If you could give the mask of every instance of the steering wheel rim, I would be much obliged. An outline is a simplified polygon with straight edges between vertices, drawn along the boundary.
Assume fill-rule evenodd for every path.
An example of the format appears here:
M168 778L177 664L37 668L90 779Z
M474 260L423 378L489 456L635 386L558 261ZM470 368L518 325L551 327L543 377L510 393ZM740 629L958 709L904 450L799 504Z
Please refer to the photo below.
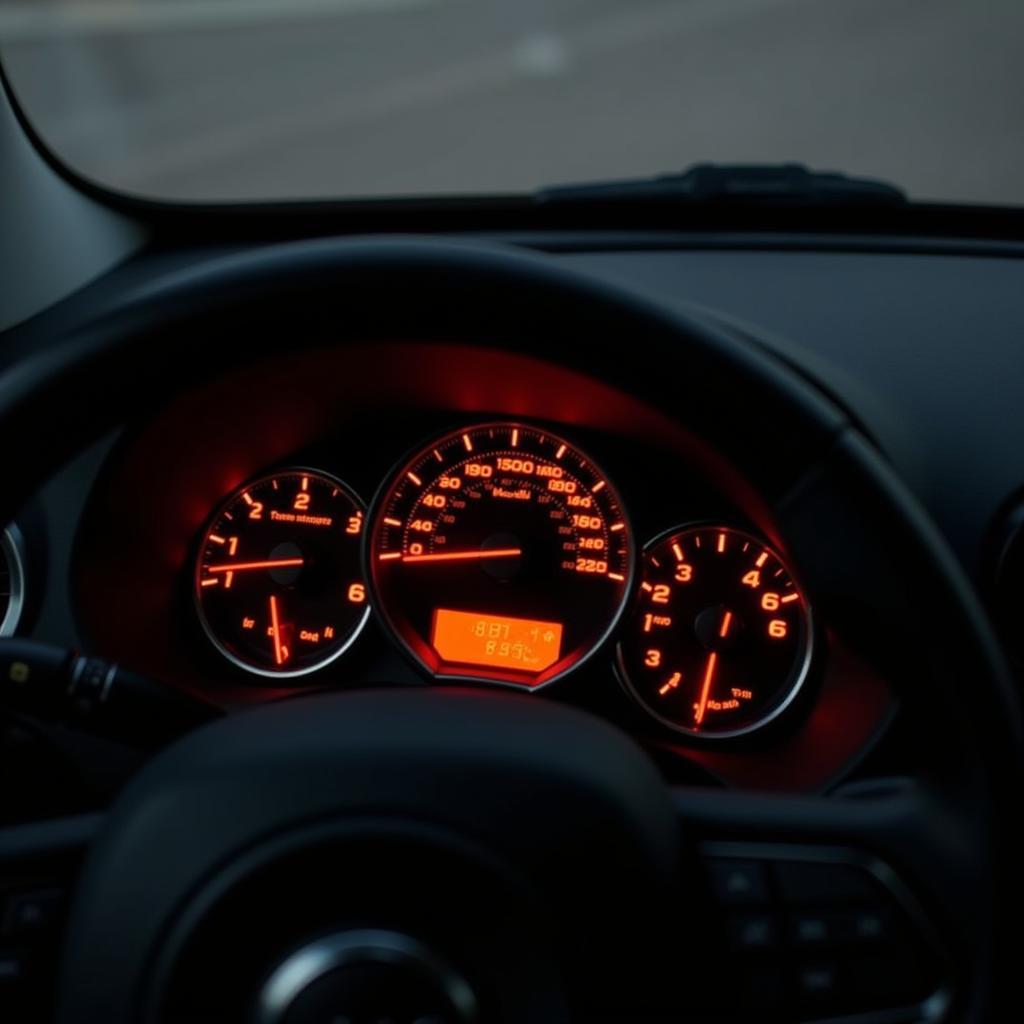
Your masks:
M759 487L772 488L776 516L799 561L859 577L856 561L866 550L884 551L890 577L900 583L882 618L902 607L904 635L919 646L928 667L925 680L908 680L904 697L935 738L922 782L959 809L971 803L978 817L959 823L980 845L982 867L992 867L991 885L978 882L978 934L995 937L1020 904L1010 837L1004 825L1019 789L1024 754L1016 692L997 643L964 572L916 500L838 406L749 338L694 317L689 319L535 257L494 248L411 240L303 242L202 261L186 272L157 279L115 301L86 325L58 331L48 345L7 368L0 400L0 426L8 436L37 438L31 449L14 448L0 511L8 518L43 480L87 442L154 399L187 385L190 356L200 351L214 368L275 350L281 329L300 327L297 346L379 337L438 337L517 349L607 380L676 418L682 405L687 424ZM906 794L877 807L827 808L824 801L729 794L676 796L680 818L706 835L767 832L823 840L845 834L903 864L928 869L917 847L935 837L900 836L910 820L898 806ZM1001 967L979 943L971 969L970 1020L993 995L985 976ZM621 360L623 338L659 366L676 367L684 374L645 373ZM837 540L806 543L820 532L806 528L826 515ZM64 978L67 993L81 993L80 969L69 959ZM257 334L217 331L238 322L261 327ZM68 996L61 1020L82 1019ZM108 1020L130 1020L110 1004L103 1013Z

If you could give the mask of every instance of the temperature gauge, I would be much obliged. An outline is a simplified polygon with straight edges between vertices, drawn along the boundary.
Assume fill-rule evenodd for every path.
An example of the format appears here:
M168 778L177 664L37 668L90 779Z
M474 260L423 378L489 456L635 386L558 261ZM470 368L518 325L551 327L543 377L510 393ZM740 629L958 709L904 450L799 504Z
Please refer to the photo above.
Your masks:
M792 702L806 678L811 660L812 634L810 610L791 573L779 556L756 537L731 527L701 526L671 531L652 541L644 551L638 596L618 647L619 668L626 686L646 710L671 729L691 735L726 737L749 733L775 718Z
M195 573L195 596L200 622L217 649L232 662L251 673L275 677L297 676L316 671L342 654L356 638L370 613L361 571L360 550L366 511L358 497L342 482L324 473L290 468L251 482L231 495L213 517L203 539Z

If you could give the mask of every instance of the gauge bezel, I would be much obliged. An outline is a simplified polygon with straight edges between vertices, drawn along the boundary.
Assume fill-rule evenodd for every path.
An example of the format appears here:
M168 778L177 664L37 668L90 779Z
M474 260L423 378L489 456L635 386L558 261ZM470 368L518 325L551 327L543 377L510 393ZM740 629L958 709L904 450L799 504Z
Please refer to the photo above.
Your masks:
M233 504L238 500L242 492L281 476L295 473L312 475L327 480L344 491L363 512L364 524L363 536L360 540L360 568L363 568L362 552L369 520L367 505L355 489L333 473L315 467L303 465L286 465L259 474L242 483L220 502L205 522L199 537L198 548L193 560L192 589L193 606L204 633L218 653L231 663L248 674L275 680L298 678L322 671L348 651L363 631L371 613L371 603L367 601L362 615L348 640L339 648L314 664L297 669L282 671L260 668L244 661L227 648L216 635L207 619L201 603L199 583L202 553L206 539L214 523Z
M537 693L575 674L609 646L630 603L637 575L638 551L635 532L621 491L600 463L574 440L563 436L560 423L552 430L546 423L519 419L487 419L462 423L423 438L408 449L391 466L378 487L371 502L363 544L363 566L371 606L388 637L420 673L433 683L498 687L522 693ZM401 476L426 453L441 442L465 432L484 430L489 428L514 428L540 431L566 445L584 458L615 496L624 522L629 552L621 599L605 630L577 660L543 682L533 684L467 672L449 673L433 670L406 639L389 614L378 592L374 570L373 549L377 523L387 496Z
M615 674L621 686L636 706L665 728L690 740L709 744L746 737L761 731L779 719L794 703L803 690L810 676L817 650L815 619L813 608L799 577L792 569L789 559L783 557L774 545L746 526L712 519L691 521L662 530L645 543L637 559L637 572L641 572L642 560L648 553L670 537L686 531L717 529L734 532L757 542L784 566L803 598L803 612L806 623L806 650L796 675L784 699L772 708L770 712L750 725L731 730L710 732L685 727L659 714L642 698L632 682L623 655L621 634L616 643L614 663ZM630 604L631 612L640 595L635 588Z
M20 623L25 605L25 588L26 584L25 561L25 544L23 535L15 523L11 523L0 533L0 550L7 562L10 579L10 592L7 610L0 625L0 637L5 638L14 636Z

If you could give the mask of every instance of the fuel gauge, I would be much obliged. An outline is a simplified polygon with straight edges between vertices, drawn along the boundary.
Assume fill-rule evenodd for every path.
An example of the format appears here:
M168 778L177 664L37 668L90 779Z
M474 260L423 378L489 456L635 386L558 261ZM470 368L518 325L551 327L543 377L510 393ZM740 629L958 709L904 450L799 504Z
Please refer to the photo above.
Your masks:
M327 474L299 468L284 470L251 482L232 494L215 513L201 543L195 574L195 599L200 621L211 641L226 658L247 671L263 676L288 677L311 673L339 657L357 637L369 613L359 558L366 511L358 496L341 481Z

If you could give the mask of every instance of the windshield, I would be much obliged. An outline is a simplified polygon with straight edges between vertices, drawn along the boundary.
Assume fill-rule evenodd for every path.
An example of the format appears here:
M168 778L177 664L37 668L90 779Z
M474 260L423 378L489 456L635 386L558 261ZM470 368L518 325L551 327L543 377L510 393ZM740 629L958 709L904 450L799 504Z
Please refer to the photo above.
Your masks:
M699 161L771 163L785 161L891 180L917 199L1017 204L1024 194L1023 0L0 0L0 58L25 112L47 144L76 171L116 189L152 197L189 201L444 195L526 191L545 185L673 172Z

